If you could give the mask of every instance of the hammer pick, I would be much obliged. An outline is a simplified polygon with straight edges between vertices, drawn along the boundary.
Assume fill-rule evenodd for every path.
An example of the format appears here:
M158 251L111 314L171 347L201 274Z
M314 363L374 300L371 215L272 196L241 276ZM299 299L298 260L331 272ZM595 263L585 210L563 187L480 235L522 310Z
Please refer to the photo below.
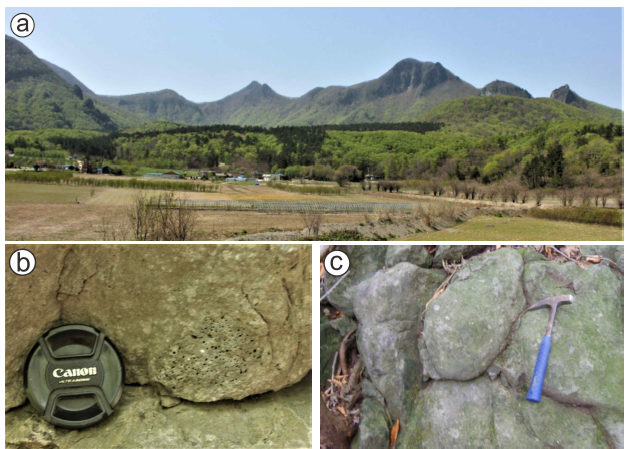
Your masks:
M527 312L545 307L550 307L549 318L545 335L541 343L532 379L530 388L526 397L529 402L538 403L541 401L542 390L548 362L551 346L551 335L557 307L561 305L573 303L574 297L571 295L563 295L561 296L550 297L533 305L526 310Z

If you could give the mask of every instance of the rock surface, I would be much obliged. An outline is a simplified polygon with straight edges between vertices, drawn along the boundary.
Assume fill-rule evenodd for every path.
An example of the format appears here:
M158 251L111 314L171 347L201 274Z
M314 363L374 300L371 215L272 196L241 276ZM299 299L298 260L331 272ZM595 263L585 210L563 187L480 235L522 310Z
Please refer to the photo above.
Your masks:
M485 375L474 380L465 382L447 381L432 382L417 403L406 430L401 435L396 447L450 447L457 448L470 447L543 448L548 447L607 448L607 440L587 410L568 408L544 397L540 404L532 404L524 400L523 396L503 387L499 381L491 382Z
M397 443L397 447L405 448L420 447L492 447L494 440L492 408L492 397L488 379L481 377L474 381L468 382L444 381L432 382L419 399L415 409L400 439Z
M5 410L18 406L26 400L22 375L27 356L38 338L60 321L61 304L56 300L59 287L59 280L65 256L72 245L6 245L5 252ZM27 249L36 255L36 269L28 276L18 276L10 270L9 259L13 252L20 249Z
M105 332L122 354L128 383L155 384L163 394L199 402L241 398L283 388L302 379L311 367L311 249L304 245L99 245L53 246L46 248L23 245L33 251L37 259L37 269L27 277L7 276L6 298L7 374L7 406L17 406L23 401L21 375L26 355L43 332L59 324L78 323L89 325ZM13 249L10 245L5 252L9 255Z
M387 247L385 265L388 269L401 262L408 262L423 268L430 268L432 261L432 257L427 248L422 245L391 245Z
M345 253L349 257L351 269L347 276L342 280L328 296L328 301L345 315L349 316L353 316L353 312L352 299L354 294L353 290L355 286L375 273L379 270L384 268L387 249L387 246L377 245L355 245L351 246L338 246L336 249ZM340 278L329 276L325 276L325 291L329 291Z
M364 448L362 449L374 448L376 449L388 447L390 430L384 410L384 407L380 404L378 400L368 397L362 402L361 411L361 420L357 435L353 441L353 447Z
M387 401L390 413L393 419L404 416L413 402L421 386L422 378L422 366L417 345L420 335L421 326L420 315L424 307L443 280L445 275L436 270L423 269L410 263L403 262L387 270L378 272L370 278L356 286L353 305L359 325L357 343L368 373L375 387Z
M472 257L486 248L446 247L437 249L430 271L406 262L397 263L352 286L353 309L358 323L358 349L366 367L363 383L364 402L358 434L353 442L352 448L388 447L388 426L399 417L401 424L396 448L421 447L490 447L523 448L568 447L585 448L624 447L624 373L623 274L608 262L582 267L573 262L550 261L532 248L504 248ZM548 318L548 308L525 313L526 308L546 297L572 293L575 303L559 307L552 335L553 339L541 404L533 404L524 400ZM439 260L459 261L465 253L467 261L453 277L447 288L430 303L422 321L421 312L445 276ZM581 247L583 253L603 255L621 266L624 262L623 247ZM387 261L407 250L388 250ZM421 273L428 278L420 283L414 279Z
M442 378L457 380L469 380L481 375L500 353L516 319L524 307L525 302L521 282L523 263L521 255L515 249L504 248L473 259L463 266L454 276L446 290L430 304L426 313L423 336L434 368Z
M277 392L268 393L241 401L223 401L210 404L202 404L185 401L173 408L162 408L157 390L151 386L137 387L126 387L120 403L107 421L88 429L73 431L57 428L44 421L29 405L9 412L5 417L5 440L7 449L38 448L81 449L105 449L124 448L147 449L198 448L231 448L238 449L246 447L259 448L268 447L311 448L311 375L307 375L301 382Z
M460 263L462 258L468 258L488 248L488 246L482 245L438 245L437 249L433 256L433 267L442 267L442 262L449 263Z
M611 409L619 412L623 412L624 354L622 278L606 265L601 264L587 266L584 270L572 263L561 264L552 262L532 262L525 267L524 282L529 305L553 295L572 294L575 298L573 304L561 306L557 312L552 335L552 347L545 379L544 393L568 404L588 405ZM521 320L521 324L513 338L520 349L513 354L519 358L512 363L522 366L529 383L535 365L540 343L546 328L549 312L547 308L526 313Z

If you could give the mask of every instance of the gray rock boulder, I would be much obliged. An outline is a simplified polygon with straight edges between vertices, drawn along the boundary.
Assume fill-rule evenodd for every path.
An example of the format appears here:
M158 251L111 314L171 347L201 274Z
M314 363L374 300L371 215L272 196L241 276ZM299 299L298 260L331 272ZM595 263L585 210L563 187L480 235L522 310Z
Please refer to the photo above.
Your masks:
M552 334L552 347L544 387L544 394L570 404L597 406L619 412L623 412L624 354L624 340L622 278L606 265L601 264L588 266L583 270L573 263L531 262L524 270L524 284L529 305L553 295L572 294L575 298L574 303L559 307ZM512 354L518 359L513 362L515 366L522 365L529 382L533 372L540 344L545 331L549 313L547 308L525 313L513 338L520 349Z
M358 431L353 442L353 446L362 449L382 449L388 447L389 443L389 437L390 431L384 409L377 399L368 397L362 402L361 409L361 419Z
M422 366L417 345L419 340L421 323L420 316L425 304L431 297L443 280L443 275L435 270L426 270L405 261L387 270L379 272L356 287L353 305L359 324L357 341L359 351L375 387L386 399L392 419L403 418L420 390L422 381Z
M624 251L624 245L581 245L581 254L585 256L595 255L599 255L608 259L613 260L616 252Z
M616 265L621 272L624 273L624 251L619 251L614 254L614 258L613 260Z
M424 391L416 404L408 425L402 430L396 447L448 447L453 448L481 447L520 448L568 447L583 448L607 448L607 439L596 424L587 410L568 408L546 398L539 404L531 404L524 399L525 393L516 393L512 390L504 388L499 381L491 382L485 375L476 379L464 382L448 381L431 382L429 387Z
M493 419L497 446L509 448L516 447L531 448L540 447L607 448L605 436L594 422L588 410L568 408L544 397L540 404L531 404L524 399L525 393L519 393L503 388L498 382L492 382L491 387L493 398Z
M606 434L611 447L618 449L624 448L624 417L620 414L612 412L605 412L601 411L596 413L594 417L600 427Z
M438 245L437 249L433 257L433 267L442 267L442 262L449 263L459 263L463 257L468 258L490 247L486 245Z
M352 300L354 294L353 290L355 286L375 273L385 267L386 252L388 247L384 245L354 245L349 246L339 246L335 249L342 251L348 255L350 260L350 272L346 276L327 297L328 301L345 315L349 316L353 316ZM325 276L325 291L329 291L339 279L339 277Z
M389 245L387 248L385 264L388 269L401 262L408 262L423 268L430 268L432 261L432 257L427 248L423 245Z
M407 424L403 429L397 443L396 448L443 447L455 448L468 447L492 447L495 441L492 412L493 408L492 396L488 379L483 376L473 381L467 382L445 381L430 382L430 386L421 395Z
M7 335L14 333L23 335L19 342L7 340L7 349L16 353L7 369L10 391L22 389L20 376L23 365L18 356L29 350L42 332L61 323L83 323L104 331L121 352L125 365L128 383L154 384L166 395L201 402L241 398L285 387L299 381L311 369L311 248L300 245L78 245L67 251L57 247L57 254L47 255L38 248L34 249L39 269L51 271L51 279L39 289L34 303L22 300L34 273L8 287L6 301L11 310L6 319ZM40 323L43 312L49 319L45 327Z
M521 255L515 249L503 248L472 259L457 272L444 292L430 303L426 313L423 336L434 368L442 378L457 380L466 380L474 378L482 374L502 350L513 325L525 305L521 282L523 264Z

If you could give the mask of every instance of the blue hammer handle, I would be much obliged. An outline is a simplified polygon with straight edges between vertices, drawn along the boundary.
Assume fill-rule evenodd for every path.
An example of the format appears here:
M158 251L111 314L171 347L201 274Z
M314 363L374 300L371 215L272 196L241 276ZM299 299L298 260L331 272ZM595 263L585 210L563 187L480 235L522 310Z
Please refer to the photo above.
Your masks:
M551 346L551 336L545 335L541 343L536 364L533 375L530 388L526 397L529 402L538 403L541 401L542 392Z

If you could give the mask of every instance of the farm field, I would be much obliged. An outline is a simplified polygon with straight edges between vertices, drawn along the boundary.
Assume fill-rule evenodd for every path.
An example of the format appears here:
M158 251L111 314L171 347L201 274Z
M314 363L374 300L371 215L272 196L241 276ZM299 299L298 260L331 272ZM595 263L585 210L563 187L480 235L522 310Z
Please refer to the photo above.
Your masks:
M103 240L102 228L104 224L121 227L126 221L125 214L136 193L159 194L165 192L122 188L58 185L5 182L5 226L7 240ZM622 240L624 231L614 227L553 221L531 218L500 218L483 215L451 228L434 232L414 234L410 239L430 241L465 240L506 240L510 241L543 240ZM283 191L263 186L222 184L218 192L177 192L179 197L197 201L252 201L294 203L354 203L360 206L369 203L419 203L425 205L454 204L453 198L439 199L411 194L393 194L382 192L355 192L345 195L308 195ZM199 212L197 240L220 240L257 232L305 229L303 217L295 212L278 214L243 211L204 210ZM358 224L367 220L364 213L335 214L324 212L322 225L341 224ZM457 200L454 203L486 209L500 208L508 210L526 209L523 204L499 203Z
M155 191L141 191L132 189L101 187L71 186L6 182L5 187L5 227L7 240L102 240L100 230L104 221L111 225L122 225L125 221L126 207L132 204L134 195L138 192L150 193ZM260 232L270 230L299 230L305 228L302 219L298 214L271 214L248 212L201 211L199 215L198 229L200 239L217 240L233 237L238 234ZM193 200L244 200L309 202L313 201L374 202L373 198L364 198L359 195L339 196L331 197L295 194L279 191L262 186L240 186L226 185L221 193L189 192L179 192L179 196ZM363 214L325 214L324 224L358 223L365 219Z
M474 241L478 240L495 241L528 241L545 240L612 241L623 240L623 230L616 227L547 220L525 217L502 218L485 216L478 216L464 223L441 231L417 234L406 239L412 241Z

